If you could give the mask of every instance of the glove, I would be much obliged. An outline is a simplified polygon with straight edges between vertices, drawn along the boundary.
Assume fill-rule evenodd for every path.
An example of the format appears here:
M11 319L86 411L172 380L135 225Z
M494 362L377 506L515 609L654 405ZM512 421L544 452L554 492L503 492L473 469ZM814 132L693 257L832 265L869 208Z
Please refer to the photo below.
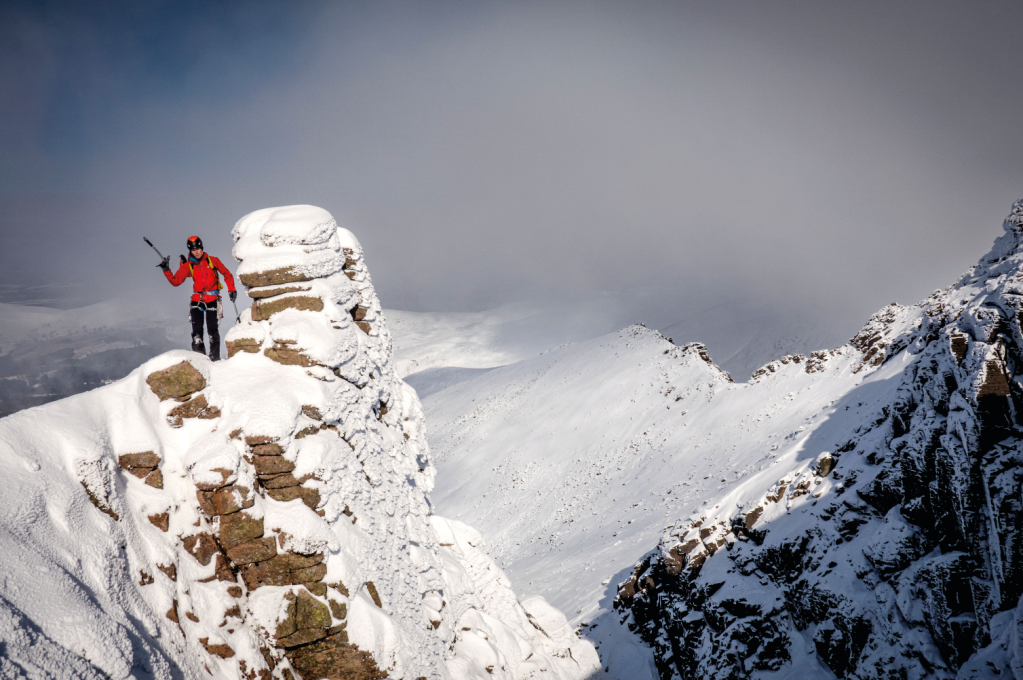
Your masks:
M232 302L235 302L237 298L237 291L230 291L229 293L229 297Z
M169 265L169 257L165 256L158 265L164 272L168 272L170 270Z
M179 255L181 264L185 264L187 261L185 256L183 255Z

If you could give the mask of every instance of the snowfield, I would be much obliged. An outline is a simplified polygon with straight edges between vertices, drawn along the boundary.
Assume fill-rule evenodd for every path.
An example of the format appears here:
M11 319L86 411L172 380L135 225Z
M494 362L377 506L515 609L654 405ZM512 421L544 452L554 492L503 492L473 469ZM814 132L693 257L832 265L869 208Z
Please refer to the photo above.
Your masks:
M495 370L424 398L431 451L439 475L432 499L439 512L476 526L488 537L489 551L520 592L539 594L570 616L574 624L589 624L612 617L610 601L639 558L668 534L679 519L709 510L707 504L734 503L742 499L725 498L735 486L747 481L766 484L821 453L805 449L808 438L834 415L829 407L868 376L854 371L861 362L860 352L844 347L830 359L826 371L806 373L805 358L780 360L754 382L737 384L711 362L703 345L675 346L657 332L636 326L587 342L560 348ZM635 646L610 627L601 660L622 678L638 678L636 664L649 665L649 651ZM589 639L601 640L602 633L592 631Z
M911 307L885 306L849 343L835 349L776 358L738 384L714 364L703 345L675 346L659 333L637 326L445 383L426 375L423 403L438 481L433 497L438 512L470 523L489 537L489 552L523 594L541 593L597 644L608 678L851 677L992 678L1017 669L1023 658L1018 573L1021 537L1019 434L1023 275L1023 201L1016 204L994 249L956 284Z

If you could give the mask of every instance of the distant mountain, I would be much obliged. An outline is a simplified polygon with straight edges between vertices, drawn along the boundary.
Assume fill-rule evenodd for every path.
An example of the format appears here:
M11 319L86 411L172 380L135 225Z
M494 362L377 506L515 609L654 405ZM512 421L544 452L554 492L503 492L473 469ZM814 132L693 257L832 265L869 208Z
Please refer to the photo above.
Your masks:
M912 307L883 308L847 346L793 363L776 362L755 374L755 388L768 390L800 375L813 384L856 380L821 413L806 403L807 422L781 441L761 440L759 453L788 459L709 498L712 505L675 526L620 586L615 605L629 627L653 648L660 678L810 677L901 678L1023 678L1023 500L1023 383L1023 203L1016 204L991 252L953 285ZM735 415L765 417L774 408L763 402L759 410Z
M1023 677L1023 608L1019 609L1023 505L1020 500L1023 401L1020 314L1023 303L1023 201L1016 204L994 249L956 284L913 307L885 306L845 346L776 357L753 372L749 382L733 383L700 343L677 347L656 332L638 326L443 384L431 375L424 403L439 480L433 499L439 511L479 527L490 540L490 553L524 592L542 593L597 643L608 677L713 678L764 677L822 678ZM734 356L757 345L738 337ZM770 340L745 356L759 356Z

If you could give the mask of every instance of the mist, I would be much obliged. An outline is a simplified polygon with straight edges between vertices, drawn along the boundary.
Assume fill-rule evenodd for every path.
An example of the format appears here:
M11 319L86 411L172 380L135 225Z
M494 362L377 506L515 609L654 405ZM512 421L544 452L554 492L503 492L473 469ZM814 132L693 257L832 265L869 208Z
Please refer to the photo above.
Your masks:
M951 283L990 247L1010 206L1023 192L1023 170L1015 158L1023 142L1023 59L1016 45L1023 7L1007 3L613 3L584 2L203 4L151 2L117 5L8 4L0 13L0 138L8 151L0 157L0 283L15 302L25 286L47 286L44 305L78 304L126 294L166 304L168 288L142 235L175 257L190 234L201 234L209 252L230 262L230 228L245 212L272 205L311 203L325 207L359 237L384 307L422 311L476 311L519 300L584 297L603 291L644 290L643 321L656 323L730 301L782 318L813 317L847 339L874 310L893 301L912 303Z

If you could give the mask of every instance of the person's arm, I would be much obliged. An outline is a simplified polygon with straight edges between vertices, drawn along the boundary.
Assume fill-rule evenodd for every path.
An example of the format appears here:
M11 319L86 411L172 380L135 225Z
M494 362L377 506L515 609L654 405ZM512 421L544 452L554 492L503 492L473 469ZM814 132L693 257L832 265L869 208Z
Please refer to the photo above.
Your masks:
M218 258L214 257L211 259L215 268L224 275L224 278L229 292L229 296L232 301L236 300L237 294L233 276L229 270Z
M182 259L179 269L173 275L169 270L165 270L164 273L170 283L176 287L182 284L185 279L189 277L189 269L186 261Z

